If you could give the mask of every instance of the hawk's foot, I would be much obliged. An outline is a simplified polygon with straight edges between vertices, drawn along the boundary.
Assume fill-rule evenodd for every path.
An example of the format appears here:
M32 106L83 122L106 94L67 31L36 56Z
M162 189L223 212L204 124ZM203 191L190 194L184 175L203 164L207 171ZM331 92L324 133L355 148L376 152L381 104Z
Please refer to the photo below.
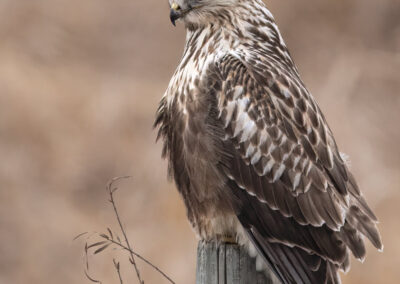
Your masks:
M237 242L236 238L235 238L231 236L223 235L224 236L220 236L219 239L222 243L233 244L237 244Z

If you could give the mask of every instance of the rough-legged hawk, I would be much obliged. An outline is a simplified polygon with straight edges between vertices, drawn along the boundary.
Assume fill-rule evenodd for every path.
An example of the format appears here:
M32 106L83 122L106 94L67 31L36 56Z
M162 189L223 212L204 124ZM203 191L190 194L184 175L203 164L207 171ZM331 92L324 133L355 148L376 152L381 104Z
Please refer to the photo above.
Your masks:
M273 270L282 283L339 283L338 270L349 270L349 252L362 261L366 254L363 237L367 237L377 249L383 249L376 225L377 219L366 203L349 169L341 156L332 133L314 98L305 88L272 15L261 0L170 0L170 16L173 23L180 18L187 28L187 38L183 57L160 104L155 123L164 142L163 155L169 159L169 169L185 202L188 218L199 237L204 240L224 240L231 237L246 247Z

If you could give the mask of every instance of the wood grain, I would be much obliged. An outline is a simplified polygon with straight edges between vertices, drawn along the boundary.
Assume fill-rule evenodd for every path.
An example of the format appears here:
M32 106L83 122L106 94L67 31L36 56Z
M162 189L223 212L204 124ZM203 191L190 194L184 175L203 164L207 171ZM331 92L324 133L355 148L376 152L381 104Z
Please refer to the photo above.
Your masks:
M279 284L279 282L269 271L261 272L256 271L255 259L250 257L247 252L246 249L236 244L208 242L200 241L198 245L196 280L196 284L250 284L254 283L259 284Z

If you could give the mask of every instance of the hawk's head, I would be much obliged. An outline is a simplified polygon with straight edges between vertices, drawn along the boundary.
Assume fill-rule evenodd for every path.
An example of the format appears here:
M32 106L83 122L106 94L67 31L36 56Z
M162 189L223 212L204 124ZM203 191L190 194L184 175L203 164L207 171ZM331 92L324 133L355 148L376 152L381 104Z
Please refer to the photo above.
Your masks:
M184 21L187 26L195 25L196 26L202 26L216 20L215 18L224 10L227 10L227 8L235 6L240 0L169 0L170 8L170 16L171 22L175 25L176 20L180 19Z

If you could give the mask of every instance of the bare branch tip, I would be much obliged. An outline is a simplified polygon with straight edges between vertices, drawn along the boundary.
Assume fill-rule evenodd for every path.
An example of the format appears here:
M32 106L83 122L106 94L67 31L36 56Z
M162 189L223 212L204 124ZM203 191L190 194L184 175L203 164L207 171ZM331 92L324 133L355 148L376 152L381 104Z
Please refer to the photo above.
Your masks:
M73 240L74 241L78 239L87 234L89 233L87 232L83 232L85 233L81 233L74 237Z
M111 191L111 189L113 186L113 184L120 180L125 179L132 178L132 176L122 176L118 177L115 177L113 178L108 182L106 187L108 191Z
M88 279L89 280L94 283L98 283L101 284L102 282L93 278L89 275L87 270L85 268L84 272L86 276Z

